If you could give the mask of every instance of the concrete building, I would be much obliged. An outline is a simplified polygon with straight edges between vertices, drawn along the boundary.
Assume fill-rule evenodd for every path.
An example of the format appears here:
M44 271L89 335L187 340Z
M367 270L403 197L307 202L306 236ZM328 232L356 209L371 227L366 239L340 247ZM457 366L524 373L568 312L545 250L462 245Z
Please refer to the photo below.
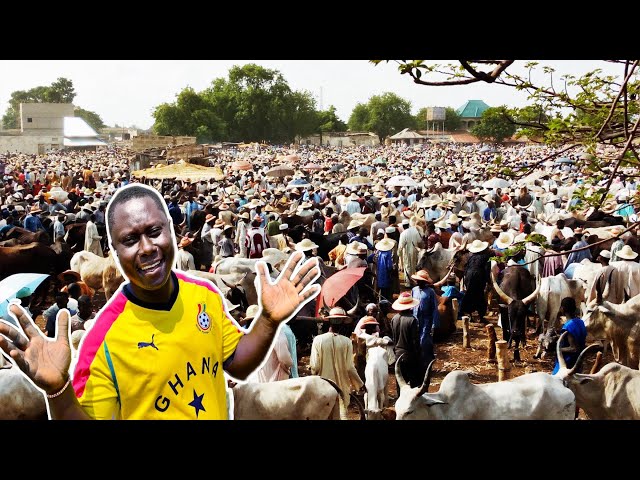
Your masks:
M20 103L20 129L0 131L0 152L15 152L31 154L43 154L50 150L65 148L95 148L105 144L97 139L97 134L82 118L74 116L74 104L46 103Z
M324 132L322 135L316 134L304 137L298 139L298 143L302 145L319 145L335 147L362 146L373 147L380 144L378 136L376 134L369 132Z
M463 128L468 131L479 122L483 112L491 107L481 100L468 100L465 104L458 108L456 111L461 118Z
M392 143L404 143L408 145L419 144L424 143L428 140L426 137L409 128L405 128L399 132L389 137Z

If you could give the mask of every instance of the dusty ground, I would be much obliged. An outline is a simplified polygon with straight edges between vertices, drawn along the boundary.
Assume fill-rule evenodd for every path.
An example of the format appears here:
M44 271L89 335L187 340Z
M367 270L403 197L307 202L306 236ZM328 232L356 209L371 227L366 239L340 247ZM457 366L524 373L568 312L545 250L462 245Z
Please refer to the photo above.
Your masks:
M444 342L436 343L435 347L436 361L434 365L430 384L429 392L437 392L444 377L450 372L456 370L465 370L471 372L471 381L478 384L498 382L498 372L497 363L489 363L487 359L489 340L484 325L477 323L470 323L471 348L467 349L462 347L462 321L457 321L457 331ZM517 364L510 362L511 369L509 373L510 378L538 371L551 373L555 363L555 356L539 360L534 358L538 344L532 333L528 337L527 346L520 349L521 362ZM389 371L388 393L391 407L396 403L397 395L395 374L392 366ZM310 375L309 362L309 357L305 356L299 359L299 371L301 376ZM494 326L499 341L502 337L502 330L497 325L497 317L489 315L488 319ZM584 361L583 371L588 372L591 368L593 361L593 356ZM356 408L350 406L349 410L350 418L355 420L359 418ZM604 358L603 364L613 361L610 353ZM513 360L513 350L509 350L509 359ZM579 419L585 419L584 413L580 411ZM588 337L588 344L593 340Z

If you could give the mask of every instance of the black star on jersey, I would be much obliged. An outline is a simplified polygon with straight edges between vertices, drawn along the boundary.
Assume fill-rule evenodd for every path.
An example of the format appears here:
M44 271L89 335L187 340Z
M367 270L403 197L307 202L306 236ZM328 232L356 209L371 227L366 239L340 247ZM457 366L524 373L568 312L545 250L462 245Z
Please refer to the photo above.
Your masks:
M189 403L189 405L194 407L195 409L196 416L198 419L199 412L200 410L205 411L207 411L206 410L202 404L202 399L203 401L204 394L198 396L194 388L194 397L193 401Z

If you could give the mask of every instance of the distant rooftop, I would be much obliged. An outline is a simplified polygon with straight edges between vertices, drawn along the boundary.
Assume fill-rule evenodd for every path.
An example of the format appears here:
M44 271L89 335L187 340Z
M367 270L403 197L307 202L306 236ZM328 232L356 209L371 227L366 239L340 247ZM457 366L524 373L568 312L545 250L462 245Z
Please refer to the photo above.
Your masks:
M480 118L483 112L489 108L490 108L486 103L481 100L469 100L462 106L455 111L463 118Z
M64 137L97 137L98 134L80 117L64 117Z

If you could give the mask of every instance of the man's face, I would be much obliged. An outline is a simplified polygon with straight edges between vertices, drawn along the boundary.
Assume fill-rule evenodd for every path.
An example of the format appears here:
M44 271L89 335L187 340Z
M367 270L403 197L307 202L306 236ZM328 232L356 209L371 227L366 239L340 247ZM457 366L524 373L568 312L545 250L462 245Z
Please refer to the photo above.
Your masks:
M175 252L168 220L164 211L160 209L150 197L136 198L117 205L115 211L110 211L110 215L116 215L117 219L112 230L110 231L112 244L125 274L129 279L134 292L141 300L149 296L149 290L154 291L166 285L174 262Z

